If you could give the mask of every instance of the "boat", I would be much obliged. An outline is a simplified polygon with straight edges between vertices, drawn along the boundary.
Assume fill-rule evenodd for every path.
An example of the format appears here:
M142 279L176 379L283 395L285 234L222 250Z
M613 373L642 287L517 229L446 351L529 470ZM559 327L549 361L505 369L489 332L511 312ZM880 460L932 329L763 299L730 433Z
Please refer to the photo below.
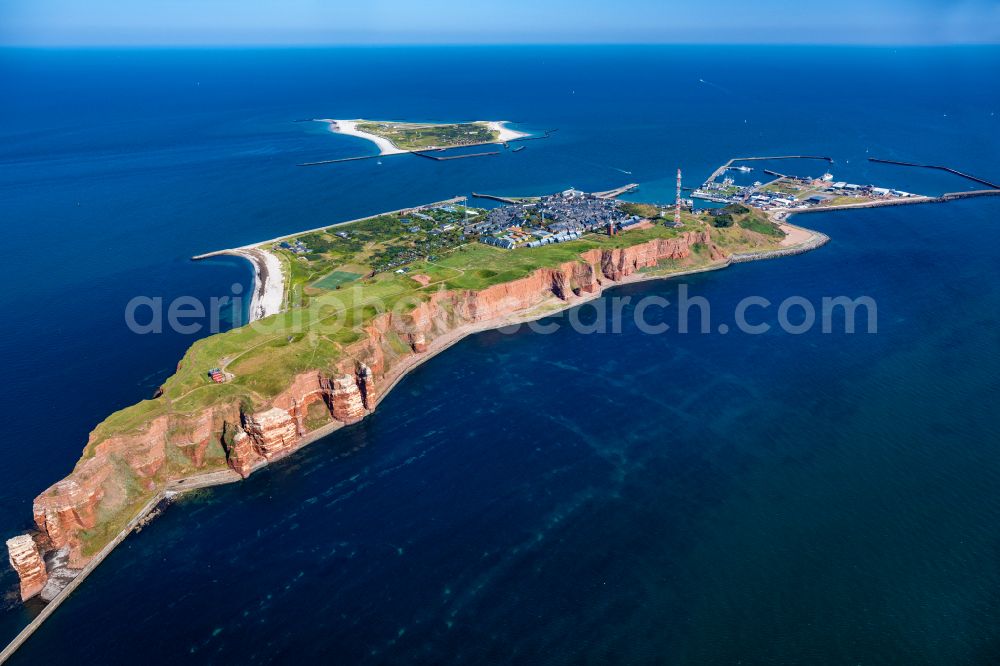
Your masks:
M523 150L527 147L525 146L520 146L515 148L514 148L512 152L518 152Z

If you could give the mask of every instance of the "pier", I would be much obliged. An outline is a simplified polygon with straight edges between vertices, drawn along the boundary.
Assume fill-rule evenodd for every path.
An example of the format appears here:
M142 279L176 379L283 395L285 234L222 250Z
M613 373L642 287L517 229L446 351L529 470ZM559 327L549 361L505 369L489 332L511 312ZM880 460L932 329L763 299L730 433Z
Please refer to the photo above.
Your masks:
M520 201L512 198L494 195L471 192L471 197L496 201L507 204L514 205L521 203Z
M637 190L639 186L637 183L631 183L612 190L600 192L595 192L592 194L596 197L606 199L612 199L627 193Z
M930 169L944 171L953 174L996 190L1000 190L1000 186L984 179L968 174L946 166L915 163L869 157L868 160L872 162L892 165Z

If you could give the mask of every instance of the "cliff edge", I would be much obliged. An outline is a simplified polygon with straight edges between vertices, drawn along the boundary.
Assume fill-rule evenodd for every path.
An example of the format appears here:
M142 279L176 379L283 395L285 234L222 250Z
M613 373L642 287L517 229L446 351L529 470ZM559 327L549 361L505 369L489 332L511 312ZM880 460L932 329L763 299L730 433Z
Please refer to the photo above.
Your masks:
M69 567L82 568L126 527L155 494L183 479L229 468L244 478L267 463L283 457L316 438L365 417L399 378L429 355L473 332L504 325L519 317L526 319L600 294L603 289L661 261L688 259L699 244L705 259L724 266L725 254L715 245L708 230L684 232L673 238L658 238L623 248L587 250L577 260L535 270L527 276L476 290L444 290L430 293L405 314L380 313L365 322L349 345L319 337L317 345L337 345L332 362L298 372L284 389L258 405L236 396L188 414L178 409L149 409L150 417L137 428L111 434L107 428L94 429L83 457L70 475L38 495L33 504L36 534L16 537L7 542L11 563L21 579L22 599L39 593L48 578L42 554L58 548L69 552Z

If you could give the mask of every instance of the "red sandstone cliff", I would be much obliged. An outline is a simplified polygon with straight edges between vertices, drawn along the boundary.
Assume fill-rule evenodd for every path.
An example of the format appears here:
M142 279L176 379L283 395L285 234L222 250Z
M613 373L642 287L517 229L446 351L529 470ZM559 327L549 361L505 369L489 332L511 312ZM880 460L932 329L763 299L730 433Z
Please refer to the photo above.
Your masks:
M266 406L252 411L238 404L216 406L194 415L165 415L152 419L142 432L110 437L94 444L91 456L81 460L70 476L43 492L34 502L34 514L41 542L47 547L70 549L70 566L80 567L89 559L81 549L80 531L93 529L102 518L134 507L136 492L150 492L168 480L167 462L179 456L193 470L205 468L207 454L224 454L227 464L244 478L265 463L294 451L312 431L324 426L357 423L373 409L380 398L378 387L388 385L416 363L418 356L432 348L435 343L527 311L554 298L564 301L599 293L606 284L619 281L641 269L656 266L660 260L687 258L695 244L707 245L713 259L724 258L707 231L688 232L674 239L658 239L626 248L587 251L577 260L549 269L540 269L525 277L478 291L444 291L435 293L404 315L380 314L364 327L362 339L344 349L343 360L336 367L303 372ZM44 582L45 569L39 557L30 537L18 537L10 560L22 579L22 594L34 595ZM407 341L412 352L400 354L392 339Z
M36 595L41 591L48 579L47 571L39 550L31 536L22 535L10 539L6 542L11 566L17 573L20 579L20 590L22 602Z
M676 238L668 239L658 239L634 246L611 250L592 250L583 255L586 261L600 266L601 273L608 279L617 281L643 268L655 267L659 261L666 259L682 259L690 256L692 244L705 244L710 250L712 260L720 260L724 258L723 254L712 242L708 231L689 231Z

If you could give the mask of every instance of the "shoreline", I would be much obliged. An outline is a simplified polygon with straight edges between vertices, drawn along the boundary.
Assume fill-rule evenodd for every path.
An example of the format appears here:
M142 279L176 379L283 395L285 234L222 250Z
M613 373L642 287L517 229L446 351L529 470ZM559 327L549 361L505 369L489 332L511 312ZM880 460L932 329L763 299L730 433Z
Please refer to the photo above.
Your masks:
M415 369L470 336L482 332L538 320L600 298L607 292L618 287L645 282L665 280L727 268L735 263L781 257L810 251L824 245L830 238L824 234L792 225L786 225L793 229L809 233L809 237L801 243L780 249L763 251L752 256L731 255L722 261L713 262L701 267L664 274L636 272L602 287L600 291L563 300L553 296L521 313L476 323L461 325L434 339L424 352L411 356L390 371L385 388L379 391L373 407L366 412L364 419L372 414L397 385ZM191 491L239 482L246 480L230 468L175 479L154 495L112 540L88 562L85 566L0 653L0 664L4 663L81 584L107 557L120 544L164 501ZM344 422L334 421L303 436L295 447L285 453L254 468L251 473L287 458L313 443L347 426ZM222 251L247 258L257 271L257 263L234 251Z
M360 120L324 119L317 119L318 121L328 123L331 132L348 135L367 140L375 144L379 151L378 155L387 155L407 153L412 151L404 150L399 148L389 140L383 137L358 130L357 125Z
M377 156L382 156L421 152L430 149L401 149L390 140L384 137L359 130L356 125L364 119L347 120L343 119L317 118L316 121L327 123L331 132L364 139L373 143L379 150ZM502 144L532 136L528 133L511 129L506 126L512 121L473 121L469 124L484 124L492 131L498 132L497 140L471 143L443 148L436 148L432 150L447 150L472 146Z
M530 136L529 133L519 131L508 128L507 125L512 121L475 121L484 123L492 130L498 132L498 142L503 143L519 139Z
M283 311L285 288L285 277L279 257L273 253L258 247L227 250L218 253L240 257L247 260L252 265L254 276L254 287L248 312L248 324Z
M264 245L268 245L295 238L310 233L326 231L330 229L373 219L386 215L418 211L439 206L456 204L468 200L463 196L457 196L445 200L376 213L362 217L295 232L281 236L233 248L213 251L193 256L190 258L196 261L222 255L237 255L238 251L260 249Z

